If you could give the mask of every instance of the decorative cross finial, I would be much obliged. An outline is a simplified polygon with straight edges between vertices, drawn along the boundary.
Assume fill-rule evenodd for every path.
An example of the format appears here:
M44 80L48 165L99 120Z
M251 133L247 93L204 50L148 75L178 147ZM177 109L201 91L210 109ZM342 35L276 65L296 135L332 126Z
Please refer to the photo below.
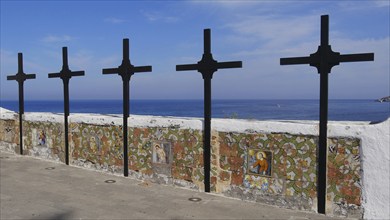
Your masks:
M28 79L35 79L37 75L33 74L28 74L24 73L23 68L23 55L22 53L18 53L18 71L16 75L7 76L7 80L16 80L18 83L19 91L18 89L19 101L19 136L20 154L23 155L23 135L22 122L23 118L22 116L24 113L24 81Z
M324 14L321 18L321 36L320 43L321 43L316 52L307 57L281 58L279 63L282 65L309 64L311 66L316 67L318 72L320 75L320 120L318 156L318 167L317 190L318 212L325 214L326 196L326 183L327 175L326 171L327 167L327 133L328 111L328 76L331 71L332 67L340 64L340 62L349 62L370 61L374 60L374 53L352 54L341 55L339 52L333 52L329 43L329 16Z
M136 67L132 65L129 59L129 39L125 38L127 39L123 39L123 57L121 65L116 68L109 68L103 69L103 74L116 74L120 75L123 79L130 80L131 76L135 73L140 72L151 72L153 67L149 66L140 66Z
M121 76L123 84L123 144L124 172L124 176L128 176L128 136L128 126L127 120L129 116L129 111L130 107L129 102L129 96L130 98L129 91L130 93L129 85L131 77L134 73L141 72L152 72L152 66L142 66L136 67L131 64L129 57L129 39L125 38L127 39L123 39L123 59L121 65L116 68L111 68L103 69L102 72L104 74L117 74Z
M374 53L350 54L342 55L338 52L333 52L329 43L329 15L321 15L321 37L320 41L321 43L316 52L312 54L308 57L280 58L280 65L285 65L308 64L317 68L318 73L322 74L323 73L330 73L332 68L333 67L340 64L340 62L351 62L370 61L374 60Z
M24 73L23 68L23 55L22 53L18 53L18 71L16 75L8 76L7 75L7 80L14 80L18 82L19 86L19 114L24 114L24 96L23 87L24 81L26 81L28 79L35 79L37 75L33 74L28 74Z
M211 30L209 29L204 29L204 52L202 56L202 59L196 64L191 64L177 65L176 68L177 71L181 71L196 70L202 74L203 78L204 79L208 78L212 78L214 72L218 71L218 69L235 68L241 68L242 66L242 62L240 61L226 62L218 62L214 60L211 52Z
M63 47L62 50L63 63L62 70L58 73L49 73L48 76L50 78L60 78L63 80L64 88L64 114L69 117L69 89L68 91L69 85L69 81L72 77L73 76L82 76L86 73L83 71L72 71L69 69L68 62L68 58L67 47Z
M210 193L210 163L211 151L210 147L211 135L211 80L213 76L214 72L218 71L218 69L233 68L242 68L242 61L224 62L218 62L214 60L211 51L211 33L210 29L204 29L204 52L201 60L197 64L193 64L177 65L175 70L179 71L196 70L201 73L204 80L204 171L205 179L204 177L205 191Z
M15 80L19 83L23 83L25 80L30 79L35 79L36 77L36 75L34 74L28 74L24 73L23 68L23 55L22 53L18 53L18 71L16 75L8 76L7 75L7 80Z

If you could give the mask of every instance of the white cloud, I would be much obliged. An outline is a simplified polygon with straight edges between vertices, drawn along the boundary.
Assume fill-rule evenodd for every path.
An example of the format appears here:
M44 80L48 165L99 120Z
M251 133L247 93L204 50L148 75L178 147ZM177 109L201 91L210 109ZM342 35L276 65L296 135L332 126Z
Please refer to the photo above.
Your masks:
M233 76L229 80L227 75L222 79L227 87L232 86L245 87L245 91L251 91L260 94L270 94L274 97L300 98L317 98L318 75L316 70L308 65L297 65L285 67L280 66L279 61L282 57L308 56L316 51L320 41L320 17L316 15L296 16L255 15L238 16L223 27L229 31L225 39L230 45L237 45L237 52L233 55L244 61L243 65L245 69L240 77L240 81L234 80ZM332 50L342 54L365 53L375 52L375 62L342 63L332 69L332 87L331 98L349 98L353 97L368 98L384 95L389 89L389 44L390 40L388 36L381 38L356 38L338 30L330 28Z
M390 6L390 1L388 0L371 0L367 1L340 1L338 4L341 9L348 11L354 11L363 10L365 11L369 9L381 8L385 8L385 7L389 8Z
M17 73L18 67L18 54L17 52L13 52L6 50L1 49L0 52L1 61L0 64L1 74L8 75L12 75ZM39 72L47 72L49 69L43 66L45 65L38 62L40 61L38 56L34 56L31 52L26 52L28 53L23 53L23 68L26 73L27 74Z
M179 19L178 17L170 16L165 15L159 12L151 12L141 11L141 12L145 18L146 17L148 21L153 22L157 22L159 21L167 23L173 23L178 21Z
M266 1L250 1L234 0L216 1L207 1L195 0L191 2L197 4L203 4L208 5L212 4L224 7L232 7L249 6L260 4Z
M5 66L14 64L17 65L17 54L7 50L1 49L0 52L0 57L1 57L0 61L1 65L0 68L3 68ZM3 71L0 72L3 73Z
M78 69L82 69L88 67L86 66L91 66L94 60L94 57L91 52L84 50L80 50L70 56L69 57L69 64L72 69L74 68L75 70Z
M290 1L268 1L264 0L258 1L252 0L254 1L236 0L226 0L210 1L198 0L194 0L190 2L197 5L203 5L207 7L213 6L220 7L226 9L230 9L235 10L240 9L244 9L244 10L249 8L252 9L257 8L255 9L261 10L265 9L267 10L270 8L274 8L275 5L285 5L285 4Z
M110 18L105 18L104 21L108 23L117 24L123 23L127 21L125 20L113 17L108 17Z
M241 55L254 56L261 55L265 53L269 54L274 52L287 51L292 52L297 50L302 51L303 47L300 45L303 41L306 47L306 43L312 46L313 42L318 42L317 38L319 34L318 20L319 20L318 16L312 16L312 15L296 17L286 17L247 15L249 16L244 16L239 19L228 24L225 27L230 29L233 34L227 36L227 41L231 41L235 45L246 45L246 49L235 53ZM293 44L295 49L292 50L291 45Z
M47 43L62 43L71 41L75 39L75 38L68 35L49 35L45 36L42 40L42 42Z
M14 81L10 81L6 80L6 76L16 74L18 70L18 52L1 49L0 54L1 59L0 60L0 99L17 99L17 83ZM28 80L28 83L25 84L25 98L28 99L30 98L30 89L34 87L34 92L40 90L47 80L47 73L49 73L49 69L45 63L40 60L43 57L34 53L34 52L29 51L27 52L23 52L23 69L26 74L36 74L36 78L39 80Z
M388 0L377 0L375 1L374 1L376 6L379 7L390 7L390 1Z
M260 39L271 40L276 40L280 42L286 42L291 41L291 39L304 37L309 36L315 32L318 28L318 16L305 16L289 17L263 16L258 16L255 15L251 16L246 16L241 19L237 22L227 25L234 31L240 34L248 36L252 36Z

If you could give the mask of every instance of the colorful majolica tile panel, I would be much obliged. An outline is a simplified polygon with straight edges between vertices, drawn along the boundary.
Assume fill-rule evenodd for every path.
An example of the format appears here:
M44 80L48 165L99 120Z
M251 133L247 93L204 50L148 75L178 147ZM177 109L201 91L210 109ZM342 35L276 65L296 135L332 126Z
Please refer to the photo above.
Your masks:
M32 154L40 157L56 159L63 161L65 155L63 143L63 125L59 123L47 122L34 122L26 121L23 122L24 142L26 154Z
M335 202L350 204L360 205L361 201L361 175L360 142L358 139L339 138L340 139L330 139L328 142L328 181L327 194L328 200Z
M247 170L247 174L252 175L259 175L269 177L273 176L272 175L273 154L273 152L271 151L267 151L259 149L252 149L252 148L248 150L248 158L247 165L248 169Z
M17 127L14 120L0 120L0 141L11 142L9 143L15 142L16 144L16 140L18 139L18 125Z
M122 142L121 131L118 126L103 126L82 124L78 124L70 123L71 133L71 137L70 141L71 151L73 159L83 159L91 162L95 164L104 164L111 165L122 166L123 162L122 151Z

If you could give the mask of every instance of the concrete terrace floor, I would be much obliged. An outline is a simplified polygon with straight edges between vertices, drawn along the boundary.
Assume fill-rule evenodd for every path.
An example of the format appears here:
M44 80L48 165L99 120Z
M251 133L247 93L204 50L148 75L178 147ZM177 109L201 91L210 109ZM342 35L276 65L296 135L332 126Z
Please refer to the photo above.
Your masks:
M0 151L0 184L1 210L0 215L1 219L54 219L58 220L67 219L346 219L344 218L333 218L314 213L290 210L257 203L243 201L206 193L193 191L175 187L142 182L137 180L84 169L53 162L38 159L27 156L22 156ZM194 197L202 198L200 202L193 202L188 200ZM105 180L114 180L114 183L106 183Z

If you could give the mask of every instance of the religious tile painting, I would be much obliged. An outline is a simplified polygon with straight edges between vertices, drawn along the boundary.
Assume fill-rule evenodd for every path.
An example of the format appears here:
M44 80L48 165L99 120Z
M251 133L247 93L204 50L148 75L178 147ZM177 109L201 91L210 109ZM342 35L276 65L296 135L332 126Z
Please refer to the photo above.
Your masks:
M45 145L46 143L46 135L44 130L40 130L38 136L38 145Z
M153 144L153 150L152 159L153 163L160 164L169 164L170 162L171 152L172 144L169 142L156 142L154 143Z
M271 177L272 173L272 164L273 155L272 151L268 151L259 149L249 149L248 152L248 158L247 167L248 167L247 171L249 175L259 175L269 177Z

